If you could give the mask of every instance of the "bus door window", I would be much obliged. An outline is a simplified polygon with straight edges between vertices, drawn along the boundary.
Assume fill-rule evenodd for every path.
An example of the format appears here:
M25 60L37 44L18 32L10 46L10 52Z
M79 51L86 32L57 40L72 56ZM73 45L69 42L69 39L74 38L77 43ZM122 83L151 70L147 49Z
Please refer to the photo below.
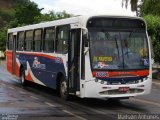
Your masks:
M13 35L14 34L10 33L8 35L8 50L12 50L13 48Z
M65 25L67 26L61 26L57 27L56 43L56 51L57 53L61 53L66 54L68 51L68 46L69 32L69 26Z

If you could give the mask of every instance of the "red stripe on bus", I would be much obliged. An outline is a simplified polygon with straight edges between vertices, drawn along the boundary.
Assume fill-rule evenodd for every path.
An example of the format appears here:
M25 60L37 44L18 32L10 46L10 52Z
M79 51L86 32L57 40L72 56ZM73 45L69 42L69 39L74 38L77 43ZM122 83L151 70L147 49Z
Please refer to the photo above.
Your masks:
M28 53L22 52L18 52L16 53L20 54L33 55L35 56L44 57L55 60L56 58L56 57L48 55L41 53Z
M133 76L138 77L140 77L149 75L149 70L137 70L135 71L111 71L107 72L103 71L94 71L92 72L93 76L93 77L97 77L97 73L102 72L102 73L106 73L108 76L106 77L135 77Z
M138 70L134 71L125 71L121 72L123 71L117 72L118 71L114 72L116 71L112 72L108 72L109 76L112 77L120 75L127 75L140 76L145 76L149 75L149 70Z

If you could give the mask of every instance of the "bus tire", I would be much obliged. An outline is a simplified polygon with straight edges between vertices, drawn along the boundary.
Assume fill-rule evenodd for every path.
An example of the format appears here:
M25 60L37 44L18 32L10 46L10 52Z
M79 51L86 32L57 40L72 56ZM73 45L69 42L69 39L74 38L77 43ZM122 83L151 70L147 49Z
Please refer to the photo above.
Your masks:
M22 86L25 86L26 84L25 75L25 71L22 67L21 72L20 81Z
M69 97L67 91L67 83L65 79L63 78L65 77L61 77L60 79L59 92L61 98L65 100L68 100Z

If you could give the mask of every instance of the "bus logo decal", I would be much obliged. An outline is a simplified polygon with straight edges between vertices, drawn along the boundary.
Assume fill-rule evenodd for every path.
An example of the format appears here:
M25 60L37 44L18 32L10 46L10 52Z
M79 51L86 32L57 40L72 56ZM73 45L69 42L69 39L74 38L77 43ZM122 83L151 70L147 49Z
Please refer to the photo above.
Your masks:
M62 59L59 57L58 56L55 60L55 63L63 63Z
M34 57L33 65L32 66L33 68L46 69L46 65L45 64L41 64L38 58L39 57Z

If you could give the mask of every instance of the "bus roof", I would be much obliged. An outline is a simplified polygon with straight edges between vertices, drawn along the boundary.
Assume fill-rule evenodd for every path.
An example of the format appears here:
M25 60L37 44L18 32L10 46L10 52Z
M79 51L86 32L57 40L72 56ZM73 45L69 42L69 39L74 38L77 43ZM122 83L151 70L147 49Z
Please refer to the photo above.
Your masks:
M118 16L114 15L91 15L89 16L78 16L69 18L63 19L52 21L40 23L31 25L24 26L10 29L8 29L8 33L12 33L20 31L25 31L35 29L44 28L48 27L57 26L69 24L74 24L78 23L82 26L80 27L86 27L86 26L88 19L92 18L93 17L104 17L108 18L106 17L111 18L122 18L137 19L145 21L142 18L133 16L124 16L116 15Z

